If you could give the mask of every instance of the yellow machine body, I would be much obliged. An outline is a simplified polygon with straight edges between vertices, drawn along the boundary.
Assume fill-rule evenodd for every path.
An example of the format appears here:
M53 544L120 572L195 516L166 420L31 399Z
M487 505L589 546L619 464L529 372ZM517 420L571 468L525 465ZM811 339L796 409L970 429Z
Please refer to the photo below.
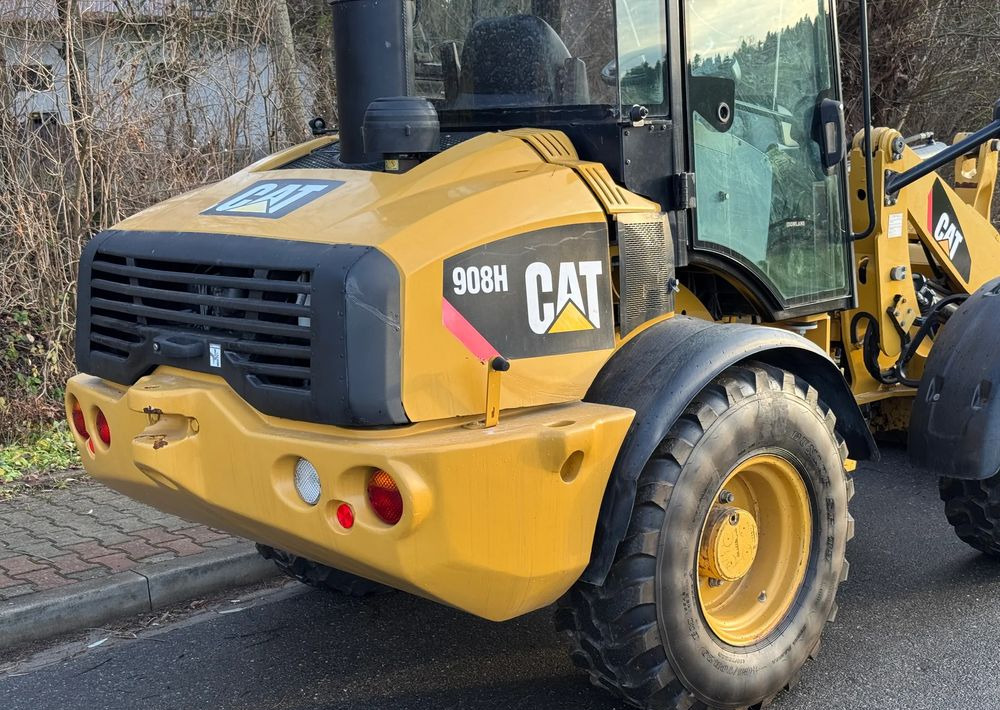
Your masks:
M482 135L401 175L355 171L282 171L278 178L340 179L346 184L328 199L320 199L277 221L202 215L214 205L267 176L268 170L331 141L323 138L266 160L221 183L166 202L123 222L120 230L213 233L374 246L391 259L402 276L402 400L413 425L386 429L353 429L276 419L255 411L220 378L162 367L129 388L83 374L68 383L68 403L79 404L92 432L99 408L114 434L111 446L77 437L86 468L97 480L151 505L498 621L550 604L570 587L589 561L599 509L612 465L635 413L629 409L582 403L583 394L621 340L603 349L521 360L501 377L444 328L440 296L443 258L514 235L561 225L595 224L606 230L606 197L616 195L613 212L658 212L659 206L617 188L602 166L580 162L566 137L546 131ZM371 471L389 470L403 495L405 516L395 527L382 524L367 508L365 485ZM314 463L335 498L310 507L296 495L292 476L299 457ZM496 426L485 426L489 385L505 413ZM350 531L337 525L336 508L343 502L353 507L358 521ZM605 203L587 186L603 179Z
M413 422L484 413L487 368L444 328L440 297L444 258L513 236L560 226L593 224L604 229L608 218L603 205L587 182L601 179L622 201L611 208L616 211L659 213L659 205L617 187L601 164L579 162L572 144L558 132L521 130L509 133L489 134L463 143L404 174L342 170L273 170L336 139L327 138L307 143L265 160L218 184L169 200L120 223L119 230L213 233L375 247L394 263L402 276L403 406ZM517 408L580 400L614 348L523 360L502 378L503 408ZM280 220L259 220L202 214L221 201L268 177L343 180L344 185L328 196L304 206Z
M898 195L886 195L886 173L901 173L921 163L921 157L906 145L898 131L882 128L873 131L873 157L875 221L871 235L855 244L858 308L836 314L836 335L846 352L853 390L860 403L870 403L894 397L911 397L916 391L903 386L878 383L863 366L860 341L866 330L862 327L852 334L851 323L859 312L869 313L879 318L880 362L886 368L896 361L903 347L902 334L915 335L915 322L920 314L912 275L943 273L954 293L971 294L997 275L1000 258L1000 235L990 220L997 173L998 153L996 141L989 141L972 157L966 156L955 164L956 189L935 172L904 188ZM863 232L867 226L864 158L860 133L853 146L851 179L852 210L855 232ZM879 405L879 418L888 417L886 424L892 430L905 429L906 415L895 405ZM909 366L909 376L919 377L934 340L926 339Z

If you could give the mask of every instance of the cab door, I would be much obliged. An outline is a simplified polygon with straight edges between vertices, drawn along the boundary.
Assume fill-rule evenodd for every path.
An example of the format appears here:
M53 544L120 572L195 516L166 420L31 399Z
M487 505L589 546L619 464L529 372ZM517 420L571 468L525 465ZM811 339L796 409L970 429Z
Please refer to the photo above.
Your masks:
M697 187L697 204L692 228L694 248L768 292L774 313L814 313L851 298L846 183L843 165L824 166L824 128L820 116L824 100L840 98L835 31L830 0L764 0L738 3L731 0L683 0L689 141Z

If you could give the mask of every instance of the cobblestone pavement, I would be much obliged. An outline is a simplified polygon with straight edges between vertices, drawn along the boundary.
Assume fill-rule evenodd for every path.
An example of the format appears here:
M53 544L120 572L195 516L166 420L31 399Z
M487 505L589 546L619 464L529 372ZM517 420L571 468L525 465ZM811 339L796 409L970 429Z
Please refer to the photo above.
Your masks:
M130 569L141 563L155 563L196 554L241 542L239 538L155 510L93 482L82 482L65 489L27 495L0 502L0 601L110 575Z

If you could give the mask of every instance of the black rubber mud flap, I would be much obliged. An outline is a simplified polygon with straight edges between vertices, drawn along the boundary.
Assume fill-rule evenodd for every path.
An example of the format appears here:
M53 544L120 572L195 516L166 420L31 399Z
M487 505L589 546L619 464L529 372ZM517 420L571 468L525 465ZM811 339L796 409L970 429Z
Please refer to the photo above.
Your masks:
M927 362L912 412L909 433L909 452L912 463L943 477L978 480L990 478L1000 472L1000 336L1000 279L995 279L973 294L948 321L939 334Z
M877 446L841 372L825 352L801 336L776 328L736 324L719 324L679 315L643 331L616 353L596 378L585 399L590 402L633 408L637 413L615 463L601 507L591 560L580 580L602 585L630 521L638 477L658 445L692 400L721 372L733 365L751 359L790 371L812 386L837 417L837 430L846 442L852 460L878 459Z

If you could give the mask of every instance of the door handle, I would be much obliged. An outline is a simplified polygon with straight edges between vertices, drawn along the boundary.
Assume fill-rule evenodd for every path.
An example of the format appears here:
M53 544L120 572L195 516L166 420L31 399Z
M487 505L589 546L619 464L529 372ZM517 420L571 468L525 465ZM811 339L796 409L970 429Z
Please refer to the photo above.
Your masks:
M843 103L838 100L827 98L821 101L819 105L822 157L822 161L825 171L829 175L845 160L847 152L846 126Z

